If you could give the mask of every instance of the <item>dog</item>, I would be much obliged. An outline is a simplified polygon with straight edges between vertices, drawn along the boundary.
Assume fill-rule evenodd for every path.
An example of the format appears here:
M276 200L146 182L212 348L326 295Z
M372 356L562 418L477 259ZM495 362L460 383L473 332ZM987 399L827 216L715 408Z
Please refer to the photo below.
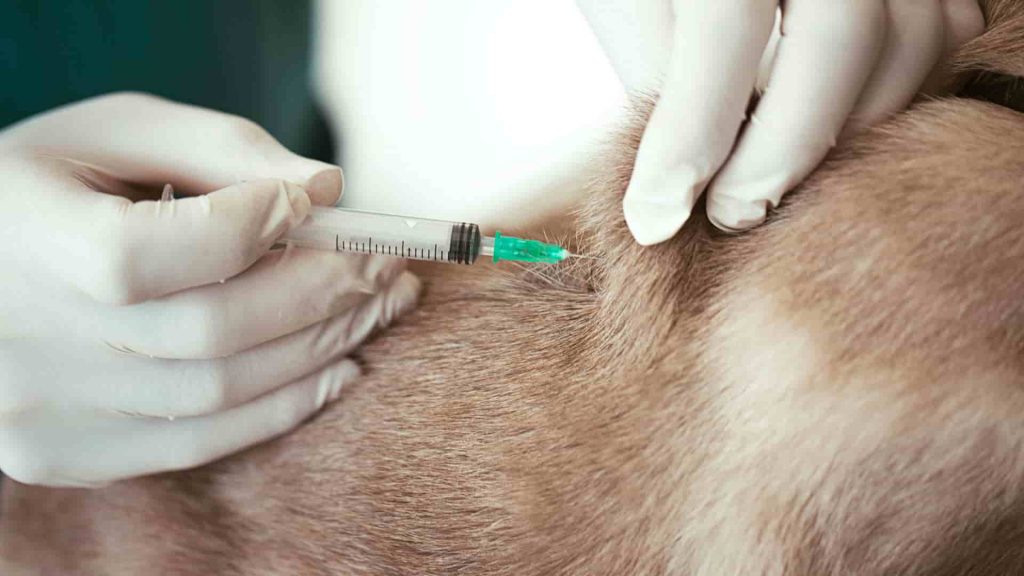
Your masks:
M421 306L361 352L367 375L321 414L293 434L203 468L118 483L98 490L56 490L6 483L0 513L0 571L4 574L551 574L795 574L1016 574L1024 567L1024 115L989 96L1022 93L1007 79L1024 75L1024 10L1017 1L991 0L985 4L988 31L961 50L958 68L974 97L928 101L843 145L758 229L736 237L716 232L699 209L673 241L645 249L634 243L621 217L621 201L647 113L638 111L605 160L594 165L589 201L578 217L572 249L583 256L555 266L500 271L488 266L419 270L427 286Z

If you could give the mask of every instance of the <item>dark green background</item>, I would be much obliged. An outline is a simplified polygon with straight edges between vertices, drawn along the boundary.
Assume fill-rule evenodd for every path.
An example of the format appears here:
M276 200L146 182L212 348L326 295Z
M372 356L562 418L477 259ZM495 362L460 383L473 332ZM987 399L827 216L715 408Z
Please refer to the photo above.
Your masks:
M241 115L256 121L288 147L300 154L327 160L333 159L331 140L311 94L311 9L310 2L283 0L0 0L0 128L47 109L94 95L123 90L145 91L172 99Z

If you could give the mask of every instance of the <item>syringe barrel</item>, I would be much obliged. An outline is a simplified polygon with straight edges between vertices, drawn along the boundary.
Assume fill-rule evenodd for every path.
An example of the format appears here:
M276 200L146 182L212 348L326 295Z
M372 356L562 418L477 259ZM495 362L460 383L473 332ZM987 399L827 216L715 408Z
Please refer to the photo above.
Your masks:
M474 224L399 216L337 208L312 207L309 215L304 222L287 233L283 239L283 243L304 247L371 254L382 254L414 259L453 263L472 264L480 254L481 238L478 226Z

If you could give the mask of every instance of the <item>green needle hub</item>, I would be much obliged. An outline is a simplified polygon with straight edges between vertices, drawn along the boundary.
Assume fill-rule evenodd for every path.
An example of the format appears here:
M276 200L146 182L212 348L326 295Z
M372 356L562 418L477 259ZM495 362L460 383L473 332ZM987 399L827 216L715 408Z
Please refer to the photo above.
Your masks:
M498 262L504 260L537 263L556 263L565 259L570 255L567 250L557 245L533 240L522 239L510 236L502 236L498 231L494 237L494 246L493 261Z

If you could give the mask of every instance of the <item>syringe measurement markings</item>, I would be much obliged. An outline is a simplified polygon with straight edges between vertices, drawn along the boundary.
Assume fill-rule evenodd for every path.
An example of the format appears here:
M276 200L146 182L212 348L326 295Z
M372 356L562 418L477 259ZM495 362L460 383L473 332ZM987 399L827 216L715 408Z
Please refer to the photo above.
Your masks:
M342 241L340 235L335 234L335 251L342 251L383 254L394 256L403 256L409 258L438 261L444 261L447 257L447 251L440 249L435 242L431 251L424 248L414 247L406 247L403 240L400 247L387 244L373 244L372 238L368 238L368 242L357 242L353 240Z

